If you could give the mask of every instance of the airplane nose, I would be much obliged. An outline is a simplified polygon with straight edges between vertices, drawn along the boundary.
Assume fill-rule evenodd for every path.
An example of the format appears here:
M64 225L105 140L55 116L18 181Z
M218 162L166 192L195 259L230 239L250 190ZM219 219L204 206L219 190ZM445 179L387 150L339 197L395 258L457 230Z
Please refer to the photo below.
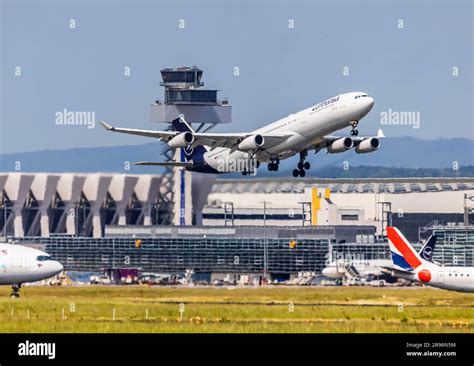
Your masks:
M55 274L60 273L64 269L63 265L59 262L57 261L53 261L51 264L51 272L53 272Z
M332 273L333 272L331 268L327 267L325 269L324 267L322 271L322 275L323 275L327 277L331 277Z
M374 104L374 99L370 97L368 97L367 100L367 105L370 111L370 108L371 110Z

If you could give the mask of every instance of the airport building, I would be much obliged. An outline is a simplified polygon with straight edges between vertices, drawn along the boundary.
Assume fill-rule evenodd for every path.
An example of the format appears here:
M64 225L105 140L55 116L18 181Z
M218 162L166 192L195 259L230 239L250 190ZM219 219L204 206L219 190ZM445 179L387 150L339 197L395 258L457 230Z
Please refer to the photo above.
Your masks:
M254 180L228 181L200 175L195 176L186 197L194 204L188 211L188 220L199 215L202 219L202 225L159 225L162 175L90 174L4 173L0 175L1 202L0 229L18 243L38 245L61 261L67 270L90 271L104 271L108 268L131 267L146 271L177 273L189 269L209 277L247 275L261 278L266 273L270 279L286 279L303 272L319 273L331 255L355 255L367 259L389 259L388 248L381 234L390 220L415 238L408 238L415 244L434 232L439 236L434 259L446 265L474 265L474 226L470 225L472 218L466 198L473 195L473 181L466 179L438 182L421 179L402 182L366 181L275 179L270 181Z

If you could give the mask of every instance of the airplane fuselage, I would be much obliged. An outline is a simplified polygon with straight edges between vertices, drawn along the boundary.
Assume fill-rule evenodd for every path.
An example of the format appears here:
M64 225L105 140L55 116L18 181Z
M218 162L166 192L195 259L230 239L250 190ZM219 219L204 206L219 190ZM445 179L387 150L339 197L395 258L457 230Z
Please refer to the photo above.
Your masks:
M329 263L329 265L322 270L322 274L327 277L339 279L346 277L347 270L346 269L346 265L353 267L357 271L360 278L367 278L370 276L378 276L384 274L383 267L391 264L391 261L382 259L380 260L376 260L352 260L348 261L344 260L338 260L338 261Z
M251 132L251 134L274 135L291 135L283 141L273 145L271 139L266 139L261 150L255 153L222 147L215 148L204 153L201 161L193 161L193 166L186 169L193 171L223 173L244 171L250 165L256 161L263 162L273 159L283 159L309 148L327 135L347 127L354 121L358 121L370 112L374 103L373 99L366 94L359 92L354 92L336 96L325 101L283 118Z
M397 277L403 278L430 286L448 290L451 290L463 292L474 292L474 267L440 266L431 263L427 263L413 273L409 274L396 274Z
M19 285L23 283L39 281L53 276L63 270L63 266L58 262L54 260L46 253L36 249L19 245L0 243L0 285Z

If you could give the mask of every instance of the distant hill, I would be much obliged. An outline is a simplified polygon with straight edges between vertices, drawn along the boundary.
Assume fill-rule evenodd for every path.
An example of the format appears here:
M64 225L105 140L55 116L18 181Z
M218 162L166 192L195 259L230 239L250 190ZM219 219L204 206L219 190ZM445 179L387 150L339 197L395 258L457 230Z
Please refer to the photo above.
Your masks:
M452 139L424 140L410 137L385 138L379 151L369 154L356 154L353 150L340 154L328 154L321 152L315 155L311 153L308 158L312 165L311 176L332 177L387 176L445 176L449 175L474 176L473 168L474 164L474 140L460 138ZM21 162L21 172L99 172L158 173L163 170L152 167L137 167L132 165L129 170L125 170L127 162L132 162L145 160L152 161L163 161L161 154L163 147L160 143L153 142L139 145L85 148L74 148L63 150L45 150L33 152L0 155L0 171L15 171L15 162ZM263 169L259 169L259 175L276 175L280 176L289 175L299 159L295 157L282 163L280 171L276 174ZM457 171L452 169L453 164L457 164L461 169ZM341 169L345 163L349 166L348 170Z

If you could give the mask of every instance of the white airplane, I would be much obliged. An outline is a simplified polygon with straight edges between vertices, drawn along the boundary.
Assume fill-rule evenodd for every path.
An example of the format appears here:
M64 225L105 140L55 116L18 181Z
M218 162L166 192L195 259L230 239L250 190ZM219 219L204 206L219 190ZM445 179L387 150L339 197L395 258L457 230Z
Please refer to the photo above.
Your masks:
M293 172L294 177L304 177L311 164L305 160L309 151L316 153L323 149L330 153L340 153L354 148L356 153L370 153L380 148L380 139L384 137L382 130L378 130L377 136L359 137L357 127L360 120L369 113L375 102L368 94L359 91L339 95L283 118L251 132L237 133L212 133L195 131L186 121L184 115L172 122L173 131L158 131L123 128L116 128L100 120L100 124L107 130L122 133L156 138L167 142L169 148L182 148L181 161L171 162L139 162L135 165L172 166L185 168L186 170L207 173L220 173L241 172L245 175L254 173L261 163L268 163L268 171L278 171L280 161L299 153L300 159L297 167ZM329 134L349 126L352 126L351 137L334 136Z
M338 279L342 279L349 276L367 279L367 278L385 275L387 270L383 269L392 265L391 259L356 259L358 258L351 259L341 258L329 262L329 264L322 270L322 274L327 277ZM436 242L437 236L432 234L420 250L419 254L427 261L432 261L434 249Z
M12 290L11 297L19 297L19 291L23 283L39 281L53 276L59 273L63 270L63 266L57 261L52 259L50 255L42 251L32 248L19 245L0 243L0 285L12 285Z
M365 260L361 259L347 260L342 259L329 263L322 271L323 275L330 278L341 279L348 277L367 278L371 276L378 276L383 275L383 267L391 265L391 261L383 259L377 260Z
M474 292L474 267L445 266L444 267L426 260L419 255L413 248L401 232L395 227L388 227L387 231L392 259L392 266L384 268L390 275L401 278L448 290L464 292Z

